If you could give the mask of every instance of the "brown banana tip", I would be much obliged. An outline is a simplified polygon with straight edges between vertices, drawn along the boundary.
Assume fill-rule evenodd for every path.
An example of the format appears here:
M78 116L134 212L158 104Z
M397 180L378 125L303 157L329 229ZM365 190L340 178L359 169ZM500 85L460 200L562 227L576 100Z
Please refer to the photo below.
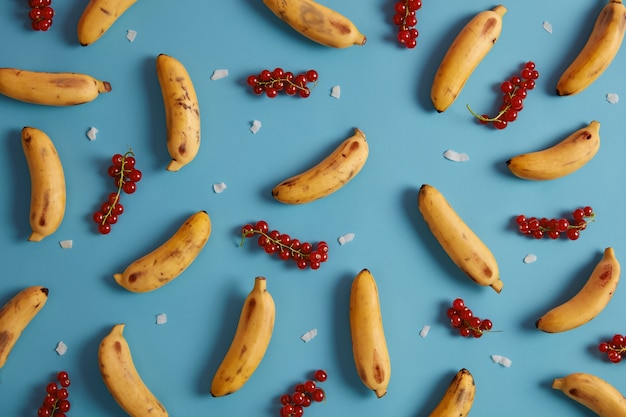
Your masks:
M510 159L506 161L506 165L509 166L511 162L511 159Z
M367 41L367 38L364 34L363 37L361 44L360 42L360 45L365 45Z
M503 283L501 280L498 280L493 283L494 284L489 285L498 293L500 293L502 289L503 285Z
M49 293L49 289L45 287L42 287L41 290L41 292L45 294L47 297Z
M552 384L552 388L557 390L561 389L563 380L559 378L557 378L553 380Z
M112 91L112 87L110 83L108 81L104 81L102 82L103 90L100 92L108 92Z

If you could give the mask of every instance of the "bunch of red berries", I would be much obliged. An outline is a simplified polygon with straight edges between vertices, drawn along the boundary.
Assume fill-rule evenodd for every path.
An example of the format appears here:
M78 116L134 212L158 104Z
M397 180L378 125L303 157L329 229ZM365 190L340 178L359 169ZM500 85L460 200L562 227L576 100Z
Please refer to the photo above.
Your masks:
M69 393L67 388L70 386L70 381L68 373L64 371L59 371L56 376L56 381L50 382L46 387L46 397L44 398L42 406L40 406L37 413L38 417L66 417L66 413L70 410Z
M301 98L306 98L310 96L311 90L306 83L317 83L318 77L318 72L312 69L300 74L295 75L291 72L286 72L281 68L276 68L272 71L266 69L255 75L250 75L247 79L247 83L253 90L255 94L260 95L264 93L268 97L275 98L280 91L292 96L298 94Z
M131 149L124 154L115 154L112 158L112 164L108 169L108 175L114 179L115 184L117 191L109 194L107 202L103 203L98 211L93 215L93 219L98 226L99 233L104 234L110 233L111 229L111 225L117 223L119 215L123 214L124 208L120 201L122 191L127 194L133 194L136 190L136 183L142 179L142 172L135 167L136 162Z
M626 335L615 334L610 341L604 341L598 344L598 348L601 353L606 353L608 358L610 362L615 363L621 362L623 354L626 354Z
M52 24L52 19L54 15L54 10L51 6L51 0L29 0L29 4L30 8L29 16L31 20L31 26L33 30L38 31L47 31Z
M305 269L309 267L312 269L318 269L322 263L328 259L328 252L329 248L327 243L323 241L318 242L316 247L307 242L301 242L297 239L292 239L289 235L281 233L276 230L270 230L267 222L262 220L253 224L247 224L242 227L242 247L245 238L251 238L258 234L258 245L264 248L265 252L271 255L276 253L281 260L291 260L295 261L299 269Z
M475 338L480 338L484 332L491 330L493 325L492 321L488 319L481 319L473 314L472 310L466 306L464 300L459 297L452 302L452 306L447 309L447 316L450 320L451 327L458 329L460 335L464 337L472 336Z
M313 379L310 379L296 385L292 394L283 394L280 398L281 408L279 413L280 417L303 417L304 409L310 406L314 402L321 402L325 400L325 391L317 385L327 380L327 372L321 369L314 372Z
M393 22L398 28L397 40L402 45L410 49L414 48L417 44L417 38L419 34L416 28L417 22L416 13L422 6L421 0L397 0L394 6L395 13L393 17Z
M577 240L580 236L580 231L586 229L588 222L595 218L595 214L590 206L575 209L572 213L573 220L569 220L565 218L553 219L530 217L528 218L523 215L518 215L515 220L519 231L523 234L531 236L537 239L547 236L552 239L556 239L561 236L565 236L570 240Z

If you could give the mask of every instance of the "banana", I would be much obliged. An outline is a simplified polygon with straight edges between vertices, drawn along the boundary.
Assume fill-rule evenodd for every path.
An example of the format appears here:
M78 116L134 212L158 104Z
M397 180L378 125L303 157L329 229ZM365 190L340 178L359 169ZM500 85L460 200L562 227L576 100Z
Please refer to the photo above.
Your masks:
M517 177L530 180L553 180L570 174L585 166L597 153L600 146L600 138L599 134L600 122L592 121L589 125L574 132L554 146L538 151L517 155L506 161L509 170Z
M40 286L31 286L22 290L12 297L0 310L0 369L4 366L11 352L22 333L29 324L44 306L47 300L49 291L47 288Z
M226 354L216 372L212 381L210 392L213 397L222 397L233 393L242 388L256 370L264 356L269 344L273 331L275 319L275 306L272 296L268 291L266 278L260 276L255 278L254 287L247 297L242 308L238 324L230 346Z
M596 266L585 284L578 293L567 301L555 307L542 316L536 323L536 327L545 332L554 333L567 331L579 327L595 318L606 306L611 299L617 287L620 277L620 265L615 255L613 248L609 247L604 250L603 256Z
M210 237L211 231L211 223L210 218L206 211L199 211L190 216L169 239L156 249L133 262L121 273L114 274L115 281L121 286L132 292L147 292L155 290L167 284L179 276L198 256Z
M0 94L24 102L52 106L70 106L82 104L93 101L102 93L110 92L112 88L110 82L98 80L89 75L69 72L48 72L32 71L14 68L0 68Z
M374 278L369 270L363 269L355 277L351 286L349 312L351 336L354 360L357 372L364 385L375 393L378 399L383 397L387 392L391 374L390 358L384 332L377 285Z
M264 4L278 17L299 33L313 41L326 46L336 48L345 48L355 45L364 45L367 39L347 17L331 9L312 0L263 0Z
M366 163L369 152L368 144L364 132L356 128L353 136L346 139L332 152L319 163L305 171L283 181L273 188L272 194L275 199L286 204L304 204L328 196L341 188L356 176Z
M144 383L135 366L128 343L123 334L125 324L116 324L100 343L98 351L98 361L100 373L107 388L121 408L132 417L168 417L168 413L165 408Z
M472 375L467 369L463 368L457 372L451 381L445 393L438 404L428 417L464 417L468 415L472 407L474 400L476 388L474 379Z
M626 30L626 7L622 4L622 0L609 0L599 14L589 37L586 43L578 55L560 77L556 87L556 95L565 96L579 93L590 85L608 68L620 49Z
M583 405L601 417L626 417L626 398L612 385L606 381L594 375L580 372L578 373L573 373L561 378L554 378L551 388L562 391L567 396Z
M490 250L456 212L439 190L429 184L422 184L418 194L418 206L421 213L434 236L451 259L465 274L477 284L485 286L490 286L499 294L504 284L500 278L499 269L496 259Z
M502 18L507 10L504 6L498 5L492 9L480 12L471 19L458 34L446 53L435 75L431 90L431 100L437 112L443 112L454 102L471 75L492 48L500 36L502 28Z
M78 23L77 30L78 40L81 46L87 46L97 41L115 22L126 10L136 3L137 0L90 0L83 11Z
M172 159L166 169L170 171L177 171L192 161L196 156L199 150L201 138L200 125L200 111L197 96L191 79L186 69L180 61L166 54L159 54L156 60L156 70L163 97L166 121L167 139L167 149Z
M66 205L66 187L63 166L52 140L41 130L30 127L23 127L21 134L22 145L30 173L31 181L30 223L32 232L27 240L37 242L55 232L60 225L64 217Z

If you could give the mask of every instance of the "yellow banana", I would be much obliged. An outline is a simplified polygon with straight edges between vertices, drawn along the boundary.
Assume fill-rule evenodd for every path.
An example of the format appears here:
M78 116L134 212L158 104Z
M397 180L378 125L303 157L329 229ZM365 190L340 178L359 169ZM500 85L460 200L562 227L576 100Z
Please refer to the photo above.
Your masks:
M594 375L580 372L581 373L573 373L561 378L553 379L552 388L562 391L565 395L583 405L595 413L600 417L626 417L626 398L612 385L606 381Z
M126 10L136 3L137 0L90 0L83 11L78 23L77 30L78 40L81 46L87 46L97 41L115 22Z
M510 171L518 177L530 180L553 180L570 174L585 166L597 153L600 146L600 138L599 134L600 122L592 121L589 125L574 132L557 144L551 147L538 151L518 155L509 159L506 163Z
M83 104L94 100L102 93L110 92L112 88L110 82L97 80L89 75L69 72L45 72L31 71L13 68L0 68L0 94L21 101L36 104L55 106L69 106Z
M376 282L369 270L363 269L357 274L352 283L350 295L349 314L353 354L357 372L364 385L375 393L378 398L383 397L387 392L391 374L390 358L384 332L378 290Z
M447 51L435 75L431 90L431 100L437 112L443 112L454 102L474 70L485 57L499 38L502 28L502 18L507 10L504 6L498 5L492 9L483 11L474 16L459 33Z
M617 287L620 277L620 265L615 255L613 248L609 247L604 250L603 256L596 266L585 284L578 293L567 301L555 307L542 316L536 323L536 327L545 332L554 333L567 331L579 327L595 318L606 306L611 299Z
M199 211L189 217L169 239L156 249L133 262L121 273L114 274L115 281L121 286L132 292L147 292L155 290L167 284L179 276L184 270L188 268L200 253L208 240L211 233L211 223L210 218L206 211Z
M328 196L343 187L358 174L367 161L369 150L364 132L356 127L354 135L346 139L332 152L319 163L305 171L283 181L273 188L272 194L276 200L288 204L304 204Z
M31 181L30 222L32 233L27 240L38 242L55 232L60 225L64 217L66 205L66 188L64 172L61 161L52 140L41 130L30 127L23 127L21 134L22 146L29 169Z
M557 83L556 90L557 95L564 96L576 94L584 90L590 85L608 68L620 49L626 30L626 7L622 4L622 0L609 0L598 16L588 40L578 55L561 76Z
M476 388L474 379L472 375L467 369L463 368L457 372L451 381L445 393L438 404L428 417L464 417L468 415L472 407L474 400Z
M166 169L170 171L177 171L192 161L196 156L199 150L201 138L200 125L200 111L197 96L191 78L186 69L180 61L168 55L160 54L156 60L156 70L163 97L166 121L167 139L167 149L172 159Z
M123 334L125 324L116 324L109 333L101 341L98 351L98 360L100 373L107 388L121 408L132 417L168 417L168 413L165 408L144 383L135 366L128 343Z
M267 288L267 283L265 277L256 277L253 288L247 297L242 308L238 324L230 346L214 376L210 390L212 397L219 397L231 394L242 388L256 370L264 356L269 344L273 331L275 319L275 305L272 297Z
M44 306L47 300L49 292L47 288L40 286L31 286L22 290L12 297L0 310L0 369L4 366L11 352L23 331Z
M329 8L312 0L263 0L264 4L278 17L299 33L313 41L326 46L336 48L345 48L354 45L364 45L367 37L361 33L351 20L336 11Z
M419 190L418 199L418 206L421 213L434 236L451 259L467 276L479 285L490 286L499 294L504 284L500 279L499 269L496 259L490 250L461 218L439 190L429 184L423 184Z

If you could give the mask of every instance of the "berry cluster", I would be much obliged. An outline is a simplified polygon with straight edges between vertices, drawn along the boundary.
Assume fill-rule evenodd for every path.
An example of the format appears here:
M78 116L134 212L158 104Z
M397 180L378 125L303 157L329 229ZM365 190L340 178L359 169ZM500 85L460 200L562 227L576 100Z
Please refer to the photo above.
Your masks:
M606 353L608 358L610 362L615 363L621 362L623 354L626 354L626 335L615 334L610 341L604 341L598 344L598 348L601 353Z
M417 22L416 13L422 6L421 0L397 0L394 6L395 13L393 17L393 22L398 28L397 40L402 45L410 49L414 48L417 44L417 38L419 34L416 28Z
M450 320L451 327L458 329L460 335L464 337L472 336L475 338L479 338L487 331L491 331L493 325L491 320L487 319L481 319L473 314L472 310L466 306L464 300L459 297L452 302L452 306L447 309L447 316Z
M50 382L46 387L47 394L38 410L37 417L66 417L66 413L70 410L69 393L67 388L70 386L70 381L68 373L64 371L59 371L56 376L56 381Z
M135 158L131 149L123 155L121 154L115 154L112 158L112 164L108 169L108 175L114 179L115 184L117 191L109 194L108 199L93 216L93 220L97 223L99 233L104 234L110 233L111 229L111 225L117 223L119 215L123 213L124 207L120 202L121 193L131 194L136 191L136 183L142 179L142 172L135 168Z
M295 75L291 72L286 72L281 68L276 68L272 71L265 69L258 74L248 76L247 83L253 90L255 94L260 95L265 93L267 97L274 98L282 91L289 95L294 95L298 94L301 98L306 98L310 96L311 90L306 83L317 83L318 77L318 72L312 69L300 74Z
M30 9L29 16L31 20L31 26L33 30L38 31L47 31L52 24L52 19L54 15L54 10L51 6L51 0L29 0L29 5Z
M500 90L503 94L502 101L498 114L492 117L486 114L480 115L476 113L467 105L468 110L478 119L479 123L484 124L492 123L496 129L502 129L507 128L508 124L517 120L518 114L524 107L524 101L527 97L528 91L535 88L535 80L539 78L539 73L535 68L535 63L531 61L525 63L519 75L512 76L509 80L502 82L500 86Z
M296 385L292 394L283 394L280 398L281 407L279 412L280 417L302 417L305 408L310 406L314 402L321 402L325 400L325 391L317 385L327 380L327 372L321 369L314 372L313 379L309 379Z
M323 241L318 242L317 247L314 248L312 244L307 242L301 242L297 239L292 239L289 235L281 233L276 230L270 230L266 221L260 220L255 225L247 224L242 227L242 247L245 238L251 238L258 234L258 242L259 246L263 247L266 253L271 254L277 253L280 259L285 260L294 260L297 264L298 268L303 269L309 267L312 269L318 269L322 263L327 260L329 247L327 243Z
M565 218L553 219L530 217L528 218L523 215L518 215L515 220L519 231L523 234L531 236L537 239L547 236L552 239L556 239L561 236L565 236L570 240L577 240L580 236L580 231L586 229L587 223L595 218L595 213L591 207L587 206L575 209L572 213L573 219L569 220Z

